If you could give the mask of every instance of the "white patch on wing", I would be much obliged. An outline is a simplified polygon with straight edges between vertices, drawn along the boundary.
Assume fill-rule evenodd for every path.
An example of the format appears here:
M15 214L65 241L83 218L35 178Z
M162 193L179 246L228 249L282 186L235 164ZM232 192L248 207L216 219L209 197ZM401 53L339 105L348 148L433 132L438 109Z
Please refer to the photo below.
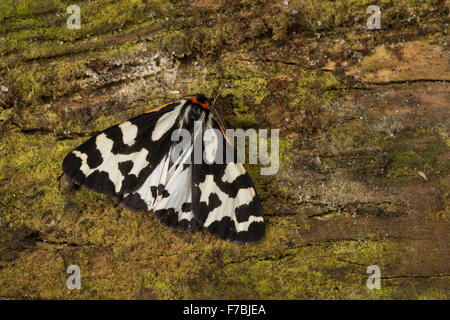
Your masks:
M188 212L183 212L182 208L184 203L192 203L191 183L192 173L192 166L184 167L183 165L191 155L194 146L185 149L175 163L171 163L171 154L172 150L166 155L139 189L135 191L147 205L149 210L169 209L172 208L178 213L178 221L185 220L191 221L194 216L192 210ZM151 187L157 187L162 184L169 195L166 199L160 195L154 198L151 191Z
M154 208L155 210L173 208L178 214L178 221L185 219L189 221L194 217L192 211L186 212L182 212L182 207L184 203L192 203L191 192L191 180L192 172L191 174L192 166L186 167L183 171L183 165L178 166L173 175L165 185L165 189L170 193L169 197L159 199L159 201L155 203Z
M82 163L80 167L80 172L81 170L86 177L90 172L90 168L87 163L87 155L77 150L74 150L73 152L75 156L76 156L82 160Z
M169 162L172 157L171 152L172 154L173 149L170 150L165 163L166 164L162 174L159 183L164 185L166 190L169 192L169 197L156 199L154 206L154 210L174 208L178 215L178 221L185 220L191 221L194 217L192 209L188 212L183 212L182 208L184 203L192 203L192 190L191 186L192 180L192 166L185 167L184 164L189 163L193 150L193 145L190 145L189 148L185 148L181 154L174 163L169 164ZM194 140L202 131L200 126L194 134Z
M218 140L216 132L215 133L216 130L212 128L209 123L208 127L205 131L203 139L204 147L205 148L204 153L204 159L208 165L214 163L218 149Z
M138 132L138 127L130 122L126 121L119 125L119 127L122 132L123 139L123 143L132 146L135 142Z
M151 187L157 187L160 183L163 172L166 165L166 158L163 158L161 162L158 165L147 178L143 184L135 191L132 193L137 193L146 204L148 209L148 210L152 210L155 199L154 199L151 191Z
M227 183L231 183L236 180L236 178L244 174L245 174L245 170L242 164L240 163L228 163L225 169L224 175L222 177L222 181Z
M90 168L87 162L87 155L76 150L73 153L83 161L80 169L86 177L93 172L97 170L100 172L104 172L108 173L109 178L114 185L117 193L121 190L124 177L119 169L119 163L132 160L133 166L129 174L133 174L137 177L142 169L146 167L149 163L146 159L149 151L143 148L138 152L127 154L115 154L111 152L114 142L103 133L96 137L96 144L97 148L101 154L103 160L101 164L94 168Z
M170 128L172 128L176 121L182 105L185 105L183 104L179 104L181 105L176 107L171 111L166 113L159 118L152 133L152 138L151 136L152 141L156 141L160 139Z
M213 175L206 175L205 181L199 184L199 186L201 193L200 202L206 202L209 206L209 196L214 193L218 196L221 202L221 205L210 212L204 224L206 228L215 221L220 221L227 216L235 223L236 232L247 231L249 226L253 222L263 222L264 220L262 216L255 216L251 215L247 221L242 222L238 222L235 213L235 208L250 203L256 194L252 187L240 189L235 198L231 198L218 187L214 181Z

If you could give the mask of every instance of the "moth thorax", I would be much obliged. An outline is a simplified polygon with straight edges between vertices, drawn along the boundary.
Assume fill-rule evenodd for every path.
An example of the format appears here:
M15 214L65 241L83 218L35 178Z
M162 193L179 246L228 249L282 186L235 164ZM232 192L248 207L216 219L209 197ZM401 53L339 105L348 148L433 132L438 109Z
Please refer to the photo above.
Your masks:
M188 125L191 124L192 124L196 121L201 121L205 118L204 116L206 112L206 110L201 107L202 106L196 104L192 104L187 113L187 115L186 120Z

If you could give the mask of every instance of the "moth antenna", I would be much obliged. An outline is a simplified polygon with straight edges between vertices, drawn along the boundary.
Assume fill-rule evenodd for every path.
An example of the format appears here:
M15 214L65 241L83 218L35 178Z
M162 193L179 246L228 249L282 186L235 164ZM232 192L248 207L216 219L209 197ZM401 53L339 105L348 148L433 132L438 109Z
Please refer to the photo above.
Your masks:
M215 113L216 114L220 124L223 127L221 128L225 128L225 127L219 114L216 108L214 108L215 105L218 98L222 92L223 92L224 88L221 88L219 92L214 99L213 102L211 106L211 108Z
M183 98L183 94L179 91L177 90L173 90L168 87L162 80L157 78L156 80L164 89L168 91L172 94L179 94L181 98Z
M219 92L214 99L212 104L211 108L213 108L218 98L222 92L223 92L224 88L221 88Z

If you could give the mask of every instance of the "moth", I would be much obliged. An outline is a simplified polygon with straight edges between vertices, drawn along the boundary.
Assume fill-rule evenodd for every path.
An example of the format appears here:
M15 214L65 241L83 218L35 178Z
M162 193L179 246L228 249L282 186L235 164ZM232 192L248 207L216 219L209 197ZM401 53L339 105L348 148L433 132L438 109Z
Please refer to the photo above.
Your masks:
M253 183L244 166L239 161L235 152L229 158L228 151L236 151L219 123L215 120L207 98L203 95L199 94L189 97L182 97L177 101L157 107L122 123L111 127L94 136L72 151L64 158L62 165L63 172L77 184L99 193L106 194L126 209L137 212L152 213L166 226L183 231L194 231L204 229L221 239L241 243L252 243L260 241L265 233L265 224L261 206ZM180 148L180 141L172 137L181 129L189 133L184 148ZM198 159L198 154L202 155L200 163ZM221 157L222 161L211 161Z

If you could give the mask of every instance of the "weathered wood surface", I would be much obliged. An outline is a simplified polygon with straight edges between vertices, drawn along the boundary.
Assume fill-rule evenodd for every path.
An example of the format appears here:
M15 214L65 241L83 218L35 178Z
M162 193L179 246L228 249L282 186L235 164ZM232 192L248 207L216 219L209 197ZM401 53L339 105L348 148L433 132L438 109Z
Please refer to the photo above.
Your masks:
M449 236L449 124L450 78L448 32L449 0L380 1L382 30L366 29L367 8L373 1L259 1L239 0L160 1L142 0L76 1L81 8L81 30L69 30L66 25L68 1L5 0L0 2L0 193L0 298L277 298L419 298L448 299L450 269ZM281 128L281 165L277 176L260 177L258 166L249 166L268 220L266 240L256 245L240 245L223 242L205 233L188 234L167 230L153 216L131 213L115 205L111 199L83 189L73 189L65 179L58 180L64 155L92 134L159 104L176 99L161 83L171 89L213 96L225 86L216 106L229 128ZM82 290L68 290L65 286L67 265L81 266ZM367 290L367 266L379 265L382 277L381 290Z

